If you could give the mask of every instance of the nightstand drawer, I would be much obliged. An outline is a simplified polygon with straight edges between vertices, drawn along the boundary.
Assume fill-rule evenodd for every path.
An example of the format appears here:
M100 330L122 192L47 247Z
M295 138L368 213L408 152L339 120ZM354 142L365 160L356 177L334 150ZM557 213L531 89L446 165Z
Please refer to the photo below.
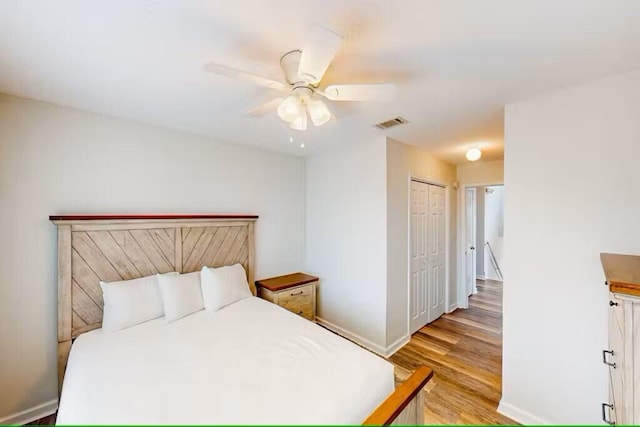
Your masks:
M278 305L292 312L308 318L312 316L314 307L312 295L310 292L300 293L296 292L281 294L278 300ZM312 290L312 287L308 288Z
M310 298L313 293L313 285L310 284L303 286L287 289L279 292L279 297L280 301L287 299L299 297L303 297Z
M280 305L281 307L286 309L291 312L305 318L309 320L315 320L314 312L312 304L303 304L305 305L291 306Z

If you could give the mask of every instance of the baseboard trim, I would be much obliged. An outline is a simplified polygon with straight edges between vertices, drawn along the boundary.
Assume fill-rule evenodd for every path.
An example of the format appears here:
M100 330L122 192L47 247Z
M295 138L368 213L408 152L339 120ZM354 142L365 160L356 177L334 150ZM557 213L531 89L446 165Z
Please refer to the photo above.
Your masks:
M393 343L389 346L387 348L385 353L385 357L390 357L408 343L410 342L411 336L407 335L400 338Z
M537 424L541 424L546 425L553 424L548 421L536 416L513 405L503 400L501 400L497 409L497 412L514 420L523 425Z
M455 302L453 305L449 306L449 307L446 312L447 313L451 313L457 309L458 307L458 306Z
M52 399L52 400L25 410L15 413L3 418L0 418L0 424L12 424L23 425L53 414L58 408L58 399Z
M326 320L316 316L316 323L349 340L385 358L386 349L383 347L373 342L347 330Z

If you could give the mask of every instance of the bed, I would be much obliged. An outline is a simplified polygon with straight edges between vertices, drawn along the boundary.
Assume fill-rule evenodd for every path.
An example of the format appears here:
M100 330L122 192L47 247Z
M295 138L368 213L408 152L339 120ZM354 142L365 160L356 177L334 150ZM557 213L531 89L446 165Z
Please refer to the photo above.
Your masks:
M253 296L234 303L215 313L203 310L171 323L159 318L111 334L101 329L103 303L99 282L129 279L157 273L198 271L204 266L216 267L238 263L244 267L251 290L254 296L254 226L257 216L204 215L120 216L50 216L58 228L58 366L61 395L57 423L65 424L358 424L422 423L424 407L424 386L433 373L423 366L395 389L393 367L389 362L330 332L275 305Z

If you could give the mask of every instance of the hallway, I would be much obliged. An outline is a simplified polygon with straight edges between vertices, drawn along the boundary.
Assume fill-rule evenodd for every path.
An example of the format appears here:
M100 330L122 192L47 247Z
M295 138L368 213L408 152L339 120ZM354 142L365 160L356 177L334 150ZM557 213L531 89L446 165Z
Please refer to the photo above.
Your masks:
M424 364L433 369L435 376L426 386L425 423L430 424L516 424L514 421L496 412L501 395L502 337L502 282L489 280L483 281L477 280L478 293L469 298L469 310L459 309L450 314L446 314L434 322L422 328L412 336L411 341L391 357L390 361L396 366L396 378L403 381L418 365Z

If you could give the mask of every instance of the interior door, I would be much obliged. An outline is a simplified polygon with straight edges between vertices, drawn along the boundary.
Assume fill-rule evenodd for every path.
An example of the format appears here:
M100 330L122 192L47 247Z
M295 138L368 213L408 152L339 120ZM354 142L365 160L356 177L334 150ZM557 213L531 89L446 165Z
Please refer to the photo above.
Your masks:
M444 314L445 310L445 223L445 193L444 188L433 185L428 185L429 191L429 210L428 214L429 220L427 240L429 247L429 284L428 282L429 294L428 302L429 306L429 322L432 322Z
M476 292L476 259L475 255L476 235L476 188L467 188L465 195L465 268L466 272L465 277L466 283L467 297Z
M409 297L410 313L410 334L414 333L429 322L429 315L427 299L428 295L428 272L429 268L428 261L427 228L429 185L411 180L410 209L410 293Z

